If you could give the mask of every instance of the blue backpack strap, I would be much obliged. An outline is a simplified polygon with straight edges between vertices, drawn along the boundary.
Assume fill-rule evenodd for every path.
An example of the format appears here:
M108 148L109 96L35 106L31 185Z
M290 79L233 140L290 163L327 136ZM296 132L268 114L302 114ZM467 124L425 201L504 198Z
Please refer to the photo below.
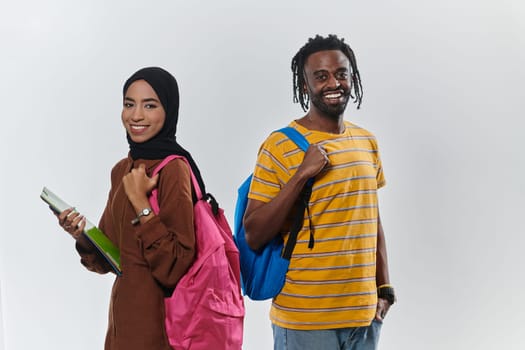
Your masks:
M298 211L293 220L289 237L286 245L283 251L283 258L290 260L294 248L297 240L297 236L302 227L305 209L310 217L308 204L311 194L314 181L314 178L310 178L305 185L299 197L299 204ZM284 134L298 146L305 153L310 145L310 144L306 138L296 129L292 127L285 127L276 131ZM309 220L310 238L308 246L311 250L314 244L313 229L311 220Z
M289 138L299 147L305 152L306 152L310 144L304 136L303 134L302 134L296 129L292 127L285 127L278 130L276 130L276 132L280 132L284 134Z
M310 145L310 144L303 134L301 134L297 129L288 126L275 131L276 132L280 132L284 134L291 140L304 152L306 152ZM312 178L308 180L307 185L311 188L315 179Z

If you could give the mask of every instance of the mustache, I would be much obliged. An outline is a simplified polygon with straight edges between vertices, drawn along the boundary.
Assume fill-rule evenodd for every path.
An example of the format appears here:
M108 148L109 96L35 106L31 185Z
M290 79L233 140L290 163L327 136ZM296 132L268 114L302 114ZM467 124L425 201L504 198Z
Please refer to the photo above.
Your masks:
M325 89L321 92L324 96L324 94L335 93L339 92L343 94L343 96L351 96L351 90L343 87L339 87L337 88L329 88Z

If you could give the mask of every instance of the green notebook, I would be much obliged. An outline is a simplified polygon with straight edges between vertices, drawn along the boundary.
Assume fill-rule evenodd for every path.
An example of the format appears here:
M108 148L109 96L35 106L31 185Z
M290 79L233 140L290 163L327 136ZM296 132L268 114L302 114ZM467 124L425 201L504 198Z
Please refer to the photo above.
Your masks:
M88 220L86 218L86 224L83 233L93 244L101 254L108 262L112 267L117 275L120 276L122 272L120 265L120 254L119 250L109 239L105 234ZM65 202L46 187L44 187L40 196L42 200L44 200L55 213L60 213L67 209L73 207Z

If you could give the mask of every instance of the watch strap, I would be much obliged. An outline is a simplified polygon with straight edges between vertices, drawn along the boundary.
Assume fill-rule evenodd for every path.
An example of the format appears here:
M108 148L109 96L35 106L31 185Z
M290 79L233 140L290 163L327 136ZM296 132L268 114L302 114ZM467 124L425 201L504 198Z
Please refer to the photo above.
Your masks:
M152 209L148 207L149 208L145 208L138 213L136 217L131 222L132 225L137 225L139 222L140 224L140 219L141 217L150 215L152 213Z
M378 288L377 291L378 298L380 298L384 299L388 301L390 305L395 304L396 300L395 292L393 287L389 285L383 285Z

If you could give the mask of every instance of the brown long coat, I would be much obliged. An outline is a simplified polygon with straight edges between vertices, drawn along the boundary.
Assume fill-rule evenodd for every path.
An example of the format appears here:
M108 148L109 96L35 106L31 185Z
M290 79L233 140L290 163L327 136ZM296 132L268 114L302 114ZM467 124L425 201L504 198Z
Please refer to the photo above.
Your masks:
M105 350L171 350L165 333L164 320L164 296L171 291L192 263L195 253L195 237L193 225L193 208L189 169L185 163L178 159L170 162L162 171L158 182L160 214L142 225L132 226L131 221L136 214L124 191L122 184L122 177L141 163L146 164L147 174L151 173L160 160L138 160L133 162L131 158L125 158L115 165L111 174L111 188L107 204L98 227L120 248L121 258L122 276L116 278L112 289L109 316L109 322L105 345ZM81 258L82 264L92 271L104 274L112 270L85 238L77 242L76 246Z

